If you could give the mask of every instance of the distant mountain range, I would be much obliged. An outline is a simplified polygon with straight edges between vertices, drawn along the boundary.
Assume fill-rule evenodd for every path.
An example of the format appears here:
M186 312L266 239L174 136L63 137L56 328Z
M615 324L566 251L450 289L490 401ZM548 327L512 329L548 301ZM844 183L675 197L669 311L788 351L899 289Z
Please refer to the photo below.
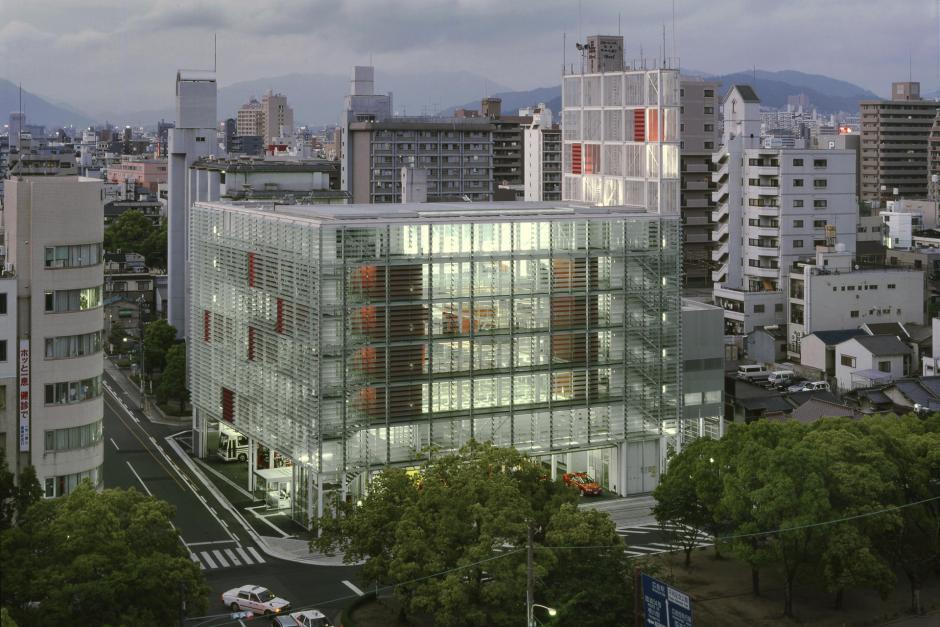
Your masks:
M733 84L747 83L754 88L764 106L778 108L786 107L788 96L803 94L807 96L812 106L822 113L853 112L858 111L858 101L879 98L876 94L857 85L829 77L787 70L773 72L761 70L720 75L712 75L696 71L683 72L690 75L721 83L721 94ZM561 106L560 86L524 91L514 91L492 94L503 99L502 108L503 113L515 113L517 109L544 102L554 113L557 121ZM448 116L457 108L479 109L481 103L477 100L447 108L441 112Z
M44 125L48 127L73 125L77 127L83 127L93 124L94 120L85 114L63 104L55 104L24 89L22 93L22 108L26 112L28 124L35 124ZM20 110L20 94L18 86L10 81L0 78L0 126L7 125L9 113Z
M554 86L518 91L470 72L398 73L377 71L376 90L382 93L392 92L395 113L399 115L440 114L450 116L456 108L479 109L481 98L487 95L501 98L503 113L514 114L518 109L543 102L557 115L560 111L560 86ZM349 82L348 76L296 73L235 83L221 88L219 94L219 117L233 117L238 108L252 96L260 97L269 89L286 94L294 111L295 123L318 126L338 123ZM688 69L687 73L720 82L722 92L734 83L746 83L754 87L764 106L781 108L786 106L788 96L804 94L820 112L858 111L858 101L879 98L876 94L857 85L829 77L790 70L772 71L756 70L717 75ZM154 126L159 119L172 120L175 116L171 93L167 94L164 106L144 111L121 110L84 112L23 90L23 103L28 123L56 126L73 125L77 127L108 121L116 125ZM5 123L8 113L18 109L18 88L12 82L0 78L0 125ZM937 97L940 92L931 92L924 97Z

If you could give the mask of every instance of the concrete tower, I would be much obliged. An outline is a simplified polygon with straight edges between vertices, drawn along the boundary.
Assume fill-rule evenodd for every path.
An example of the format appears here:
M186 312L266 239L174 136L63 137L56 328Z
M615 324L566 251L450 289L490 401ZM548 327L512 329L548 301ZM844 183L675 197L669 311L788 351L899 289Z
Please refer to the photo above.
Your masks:
M210 189L218 190L218 180L214 186L210 185L209 176L219 177L217 172L201 177L188 170L198 158L219 153L216 139L217 101L217 85L214 77L184 77L178 72L176 82L176 126L168 131L169 142L168 193L168 320L178 331L181 337L189 337L189 265L188 254L189 228L189 209L197 194L197 185L206 185L206 195Z

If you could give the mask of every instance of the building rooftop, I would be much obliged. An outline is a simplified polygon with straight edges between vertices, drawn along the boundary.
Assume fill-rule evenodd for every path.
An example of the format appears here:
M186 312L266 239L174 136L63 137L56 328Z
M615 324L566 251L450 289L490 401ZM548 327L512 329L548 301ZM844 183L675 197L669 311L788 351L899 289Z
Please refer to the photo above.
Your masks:
M856 418L860 416L859 412L851 407L835 402L818 398L811 398L794 409L792 413L792 418L804 424L810 424L819 420L824 417L847 417Z
M753 88L749 85L743 84L735 84L730 88L738 91L745 102L760 103L760 100Z
M887 356L902 355L910 353L910 348L893 335L874 335L870 336L865 335L852 338L872 354L876 356Z
M752 333L759 332L763 332L778 340L784 339L784 341L787 337L786 329L782 328L778 326L772 326L770 327L758 327L753 330Z
M836 345L854 337L866 334L862 329L850 329L846 330L817 331L806 336L815 336L822 341L825 345L830 346Z
M883 323L864 323L861 328L867 333L872 336L881 335L886 335L895 336L905 341L909 339L909 334L906 328L901 323L895 322L887 322Z
M245 157L241 158L216 158L203 158L195 162L192 167L197 169L213 171L262 172L339 172L340 162L324 159L280 160L268 160L260 158Z
M379 121L354 122L349 125L351 130L433 130L492 131L494 126L489 118L464 118L431 116L413 117L404 117L398 116Z
M261 202L200 202L196 205L222 210L261 213L276 217L302 220L317 223L409 223L419 220L426 222L477 222L537 220L569 220L575 218L605 218L660 219L660 215L635 208L622 206L604 207L576 203L509 201L505 202L453 203L436 202L428 203L317 205L277 205ZM678 219L678 213L661 216L665 219Z

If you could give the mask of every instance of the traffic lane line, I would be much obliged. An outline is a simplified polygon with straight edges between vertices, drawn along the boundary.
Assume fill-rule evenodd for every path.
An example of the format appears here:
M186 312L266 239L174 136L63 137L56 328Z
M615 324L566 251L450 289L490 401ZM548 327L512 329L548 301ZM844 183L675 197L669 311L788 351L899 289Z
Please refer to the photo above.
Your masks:
M143 480L131 464L130 461L125 461L130 470L133 474L138 480L143 488L149 496L153 497L153 494L144 482Z
M348 580L343 580L342 583L346 586L352 591L359 596L364 596L364 592Z

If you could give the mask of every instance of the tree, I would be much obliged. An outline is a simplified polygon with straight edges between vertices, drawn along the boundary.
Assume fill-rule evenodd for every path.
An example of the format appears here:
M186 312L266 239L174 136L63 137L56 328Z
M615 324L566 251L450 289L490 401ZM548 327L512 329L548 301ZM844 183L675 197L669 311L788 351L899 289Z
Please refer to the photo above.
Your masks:
M129 210L122 214L105 229L103 245L106 251L113 252L137 252L145 255L144 243L151 234L156 230L151 220L138 210Z
M171 346L175 343L177 330L164 319L158 319L147 324L145 328L143 341L145 365L147 372L152 374L154 370L163 370L166 364L167 354Z
M168 239L167 223L166 220L161 220L160 226L149 234L142 243L142 249L141 254L144 254L147 266L151 268L166 268L168 247L167 243Z
M31 465L24 468L20 474L19 481L17 481L15 475L8 469L5 457L5 450L0 447L0 532L13 526L16 521L22 517L28 508L42 497L42 490L37 479L35 468Z
M719 505L722 492L720 471L723 456L721 442L705 438L690 443L679 453L670 458L667 468L653 494L656 501L653 512L660 524L667 528L675 542L684 550L686 568L691 565L691 554L697 543L701 529L716 537L715 545L717 554L719 544L716 536L727 528L721 517Z
M315 521L322 535L310 544L323 552L343 551L345 562L365 560L361 574L375 585L399 584L394 590L406 615L432 614L436 624L448 626L514 625L523 620L526 579L525 550L529 529L534 537L537 598L550 598L554 607L567 607L569 614L602 602L610 606L592 618L592 625L621 625L629 616L621 611L630 598L618 599L623 592L623 545L605 514L577 510L577 491L549 478L541 465L513 449L472 442L455 454L438 456L421 466L417 474L391 468L379 473L359 506L333 499L333 513ZM584 550L550 549L554 546L584 546Z
M28 509L16 527L3 532L0 549L4 566L0 575L0 601L20 625L49 624L139 624L158 625L175 624L178 617L180 583L184 584L186 605L189 613L202 614L206 611L209 591L198 565L190 559L170 523L173 512L172 505L132 490L106 490L99 493L86 481L65 498L38 501Z
M181 412L183 411L185 403L188 399L189 394L186 377L186 348L184 343L178 343L169 348L166 359L166 366L161 376L158 388L159 398L168 400L173 399L177 400Z

